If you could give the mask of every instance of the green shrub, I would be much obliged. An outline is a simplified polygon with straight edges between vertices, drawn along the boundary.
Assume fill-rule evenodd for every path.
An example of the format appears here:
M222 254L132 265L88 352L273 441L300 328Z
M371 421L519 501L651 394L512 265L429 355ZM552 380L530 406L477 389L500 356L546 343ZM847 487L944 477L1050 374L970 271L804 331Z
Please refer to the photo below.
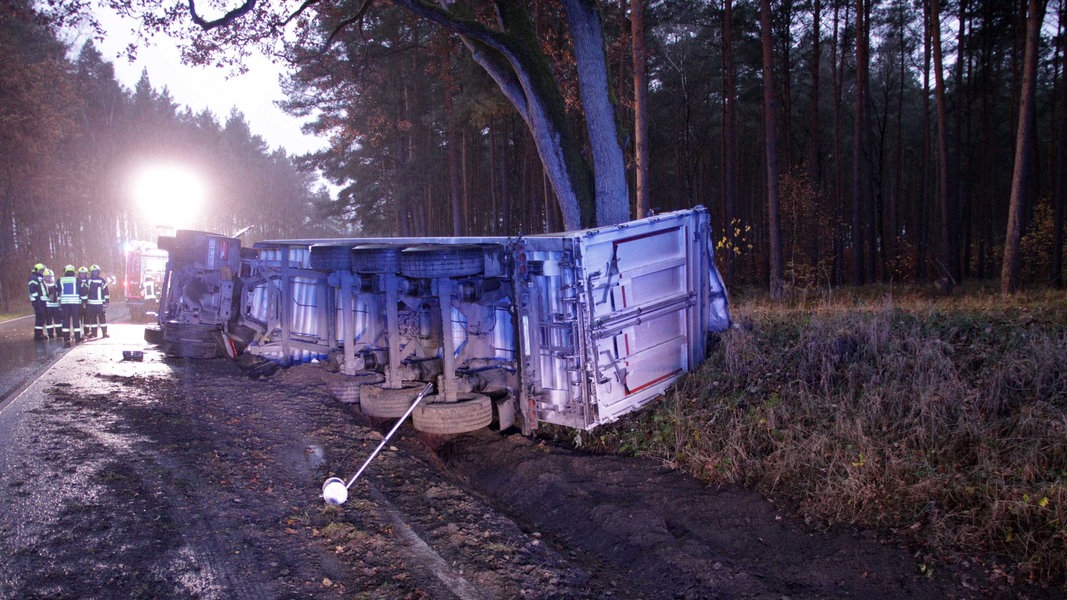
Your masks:
M914 293L903 296L853 297L779 305L752 299L734 303L735 328L727 332L702 367L671 389L655 407L596 431L591 446L602 451L624 451L659 458L713 484L744 484L795 506L805 518L827 525L847 523L893 532L937 555L959 555L980 550L1003 556L1030 579L1062 582L1067 558L1067 293L1034 293L1011 299L978 293L966 297L930 300Z

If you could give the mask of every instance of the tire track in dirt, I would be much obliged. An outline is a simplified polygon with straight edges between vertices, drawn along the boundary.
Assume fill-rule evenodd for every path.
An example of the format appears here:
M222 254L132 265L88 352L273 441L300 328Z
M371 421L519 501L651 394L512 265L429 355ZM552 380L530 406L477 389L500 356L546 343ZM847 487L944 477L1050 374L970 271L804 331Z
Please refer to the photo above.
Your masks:
M266 426L271 421L289 425L291 421L247 405L247 382L230 377L177 380L169 390L161 390L168 403L163 406L131 407L124 413L140 430L149 432L162 448L146 449L153 457L153 463L141 471L170 493L191 556L195 556L217 580L221 598L257 599L287 596L307 589L310 581L317 583L325 578L318 568L308 571L300 561L308 558L308 551L277 552L279 546L293 546L280 525L286 512L294 509L294 501L274 492L297 487L290 478L311 477L312 465L322 450L299 434L303 427L291 429Z
M329 397L331 379L342 376L308 364L251 379L229 361L168 362L149 352L143 371L116 375L89 365L78 377L88 384L51 389L48 406L27 413L21 432L30 454L0 476L14 493L1 514L0 550L9 556L0 566L0 598L366 598L388 600L463 599L758 598L983 598L945 576L918 577L909 553L855 532L813 532L756 494L742 490L710 490L693 479L646 460L583 454L526 438L484 430L450 439L420 434L405 425L354 486L342 508L325 505L318 494L326 476L348 476L364 461L393 422L369 419ZM35 482L65 477L56 497L35 496Z
M407 564L425 568L452 594L459 600L487 600L477 587L449 566L442 556L413 531L398 513L395 507L381 491L372 486L368 486L370 497L379 505L386 509L389 520L400 534L400 538L405 544L410 560ZM442 597L443 594L433 593L434 597Z
M444 463L473 490L525 528L542 532L549 541L570 553L598 579L619 582L622 595L629 598L718 598L755 597L896 599L902 596L933 599L980 596L977 589L962 588L948 576L927 577L916 572L913 554L902 548L880 542L874 535L844 530L832 532L807 530L789 512L744 489L710 489L682 473L669 471L649 460L585 454L516 436L501 438L482 435L458 438L441 447Z

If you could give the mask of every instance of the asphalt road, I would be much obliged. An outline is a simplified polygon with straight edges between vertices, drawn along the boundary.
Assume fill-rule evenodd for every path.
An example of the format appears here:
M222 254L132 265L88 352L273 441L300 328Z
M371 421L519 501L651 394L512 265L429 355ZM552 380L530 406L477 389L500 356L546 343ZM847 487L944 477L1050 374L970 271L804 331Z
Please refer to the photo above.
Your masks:
M16 396L48 369L65 353L63 339L40 341L33 340L33 327L34 319L32 315L0 322L0 409L6 406L11 399ZM116 323L128 322L129 311L122 304L110 306L108 313L109 321Z

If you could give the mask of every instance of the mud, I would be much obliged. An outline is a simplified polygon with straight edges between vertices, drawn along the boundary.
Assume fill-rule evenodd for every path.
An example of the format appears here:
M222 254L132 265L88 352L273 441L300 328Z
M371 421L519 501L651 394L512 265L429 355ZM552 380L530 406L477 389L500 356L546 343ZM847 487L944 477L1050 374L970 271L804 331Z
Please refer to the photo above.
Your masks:
M38 400L26 405L0 456L0 486L5 498L0 517L0 598L773 598L901 598L1054 597L1051 591L1015 585L990 575L982 563L940 564L921 572L914 552L861 531L814 531L781 508L744 489L713 489L653 461L583 454L534 439L487 430L452 438L419 435L405 425L352 489L347 503L335 509L318 497L326 476L351 476L393 423L364 418L350 405L335 401L329 385L340 376L313 364L275 372L252 360L169 361L147 347L143 364L118 361L119 345L76 348L30 389Z

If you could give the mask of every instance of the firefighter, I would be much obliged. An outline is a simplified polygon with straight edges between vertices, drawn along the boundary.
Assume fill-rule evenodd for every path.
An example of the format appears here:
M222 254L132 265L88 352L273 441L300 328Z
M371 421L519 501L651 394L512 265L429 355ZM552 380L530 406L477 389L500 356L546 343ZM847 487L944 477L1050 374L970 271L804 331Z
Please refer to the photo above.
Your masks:
M59 299L59 287L53 272L49 269L45 268L43 272L43 286L46 304L45 329L48 338L53 339L60 335L60 331L61 311Z
M82 339L80 316L83 300L87 300L87 293L80 283L74 265L67 265L64 269L64 274L59 281L59 290L62 313L62 332L65 342L64 347L71 348L71 335L73 331L75 343L80 343Z
M108 283L101 275L99 265L91 265L87 286L87 320L85 324L88 338L96 338L98 325L102 333L102 338L108 338L106 312L110 299Z
M34 340L43 340L47 339L45 332L45 324L46 304L43 294L43 279L41 274L46 267L41 263L36 263L32 269L28 281L28 289L29 299L34 310L35 319L34 328Z
M146 306L152 306L156 304L158 300L156 293L156 285L154 277L150 275L144 279L142 286L142 291Z
M83 296L80 312L81 332L83 338L87 337L87 319L88 307L87 298ZM79 283L80 289L86 289L88 284L89 272L88 268L84 266L78 267L77 276Z

